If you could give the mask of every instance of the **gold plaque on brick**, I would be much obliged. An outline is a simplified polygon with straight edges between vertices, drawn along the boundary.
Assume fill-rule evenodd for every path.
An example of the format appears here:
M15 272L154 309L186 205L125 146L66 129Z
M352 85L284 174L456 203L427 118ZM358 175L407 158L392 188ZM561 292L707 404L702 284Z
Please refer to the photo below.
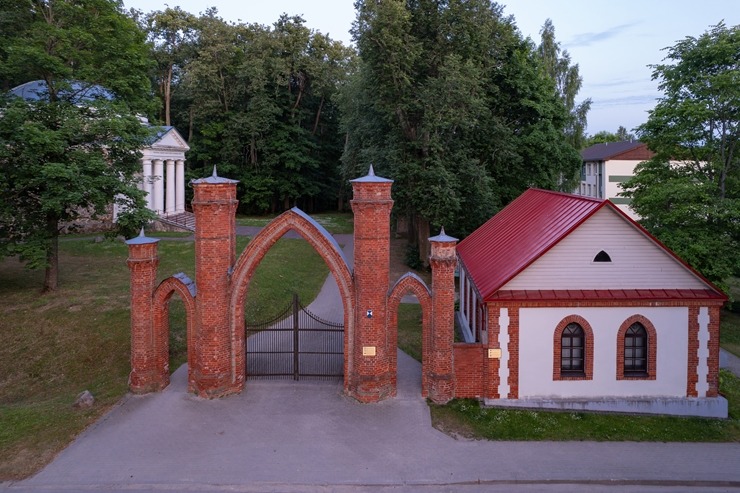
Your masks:
M376 347L374 346L363 346L362 350L363 356L376 356Z
M502 354L502 352L500 348L492 348L488 349L488 358L491 359L500 359Z

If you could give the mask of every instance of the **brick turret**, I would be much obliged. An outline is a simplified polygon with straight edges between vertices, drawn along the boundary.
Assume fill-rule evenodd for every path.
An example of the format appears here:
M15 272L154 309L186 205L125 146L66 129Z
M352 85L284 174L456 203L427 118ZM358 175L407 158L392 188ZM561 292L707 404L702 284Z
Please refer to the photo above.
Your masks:
M161 340L168 335L155 334L153 324L153 295L156 285L158 258L158 239L146 237L142 228L140 236L127 241L129 256L127 262L130 272L131 292L131 372L129 378L129 388L134 393L144 393L161 390L169 384L168 357L168 340Z
M354 275L356 304L354 345L348 349L353 352L355 366L353 374L349 376L348 392L361 402L376 402L396 394L394 370L391 365L397 348L389 345L387 321L387 295L390 279L389 267L390 257L390 215L393 204L391 197L392 180L376 176L371 165L368 175L351 181L353 188L352 208L354 215Z
M238 202L236 198L236 185L239 181L218 177L215 167L211 177L193 181L194 199L192 203L196 221L195 247L197 296L196 301L196 331L192 373L193 389L198 395L205 397L218 397L240 391L244 384L243 380L236 379L236 372L232 365L233 348L229 321L230 271L235 261L235 213Z
M456 265L456 247L457 239L446 235L443 227L439 236L429 238L431 245L430 263L432 268L433 324L430 345L430 359L428 380L429 386L429 398L434 402L440 404L446 403L455 396L455 384L453 366L454 320L455 284L454 276Z

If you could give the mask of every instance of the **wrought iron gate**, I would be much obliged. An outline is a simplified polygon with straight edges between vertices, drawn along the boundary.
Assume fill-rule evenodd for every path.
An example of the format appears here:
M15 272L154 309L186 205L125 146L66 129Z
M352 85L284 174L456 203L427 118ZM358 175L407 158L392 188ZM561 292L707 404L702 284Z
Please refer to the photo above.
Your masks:
M299 380L303 378L320 379L334 378L343 376L344 357L344 324L324 320L313 314L300 304L298 296L294 294L292 301L281 314L271 320L257 324L247 324L245 337L246 345L246 378L278 378Z

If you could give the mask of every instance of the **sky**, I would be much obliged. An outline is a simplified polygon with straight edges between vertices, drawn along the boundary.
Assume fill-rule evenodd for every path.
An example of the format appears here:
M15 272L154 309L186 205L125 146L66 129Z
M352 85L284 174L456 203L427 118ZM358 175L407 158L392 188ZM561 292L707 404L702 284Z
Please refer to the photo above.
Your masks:
M665 55L663 49L688 36L697 37L722 20L729 26L740 24L740 9L734 0L589 0L510 0L502 2L505 15L513 15L520 32L538 42L540 28L548 17L554 22L557 41L570 53L572 61L578 65L584 83L577 99L591 98L592 104L588 117L587 133L594 134L603 130L615 132L620 125L630 130L645 122L660 93L657 81L652 81L652 70L648 65L661 63ZM282 13L303 16L307 26L350 45L351 38L348 32L355 17L353 0L124 0L125 6L148 12L176 6L197 15L212 6L217 8L220 16L228 21L272 25Z

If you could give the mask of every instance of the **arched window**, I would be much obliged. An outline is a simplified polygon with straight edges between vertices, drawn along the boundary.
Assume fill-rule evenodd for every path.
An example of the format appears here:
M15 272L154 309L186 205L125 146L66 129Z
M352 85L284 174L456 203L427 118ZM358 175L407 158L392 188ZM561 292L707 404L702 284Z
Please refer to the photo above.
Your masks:
M647 374L648 366L648 344L649 344L647 332L644 326L639 322L634 322L626 331L624 337L624 376L643 376Z
M593 331L588 321L579 315L572 314L567 316L560 321L553 332L553 381L566 380L593 380L593 364L594 342Z
M562 332L561 341L561 359L560 363L561 371L561 376L583 376L584 372L585 344L583 328L577 323L569 323Z
M601 250L595 257L593 261L596 262L611 262L611 259L607 252Z
M626 319L621 325L617 333L616 346L617 344L616 359L617 370L616 375L617 380L655 380L657 375L657 353L658 335L655 327L649 319L642 315L636 314Z

